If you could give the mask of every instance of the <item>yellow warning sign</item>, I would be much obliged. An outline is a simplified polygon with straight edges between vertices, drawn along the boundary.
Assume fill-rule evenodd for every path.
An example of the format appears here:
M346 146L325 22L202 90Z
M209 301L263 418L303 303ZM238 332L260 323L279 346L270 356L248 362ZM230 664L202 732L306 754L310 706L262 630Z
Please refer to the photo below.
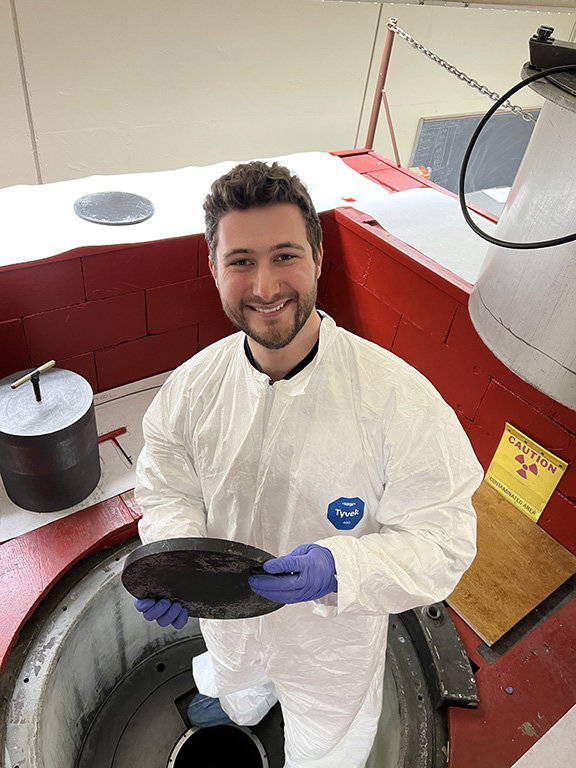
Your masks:
M533 520L537 521L566 469L566 463L536 443L510 424L506 423L505 430L486 474L486 481L513 504Z

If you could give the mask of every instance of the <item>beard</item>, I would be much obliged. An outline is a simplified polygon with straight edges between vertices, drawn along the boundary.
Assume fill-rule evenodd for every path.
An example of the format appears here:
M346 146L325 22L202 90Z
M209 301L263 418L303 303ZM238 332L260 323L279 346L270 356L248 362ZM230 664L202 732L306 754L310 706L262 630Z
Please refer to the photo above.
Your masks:
M305 324L315 307L317 295L317 280L312 289L306 294L302 295L297 293L292 296L284 297L295 305L292 321L287 324L284 317L280 317L276 323L273 319L266 322L268 327L260 331L251 324L249 315L254 313L247 302L243 302L239 307L234 307L221 298L223 309L230 321L250 338L263 347L269 349L282 349L292 342ZM276 303L273 300L270 304Z

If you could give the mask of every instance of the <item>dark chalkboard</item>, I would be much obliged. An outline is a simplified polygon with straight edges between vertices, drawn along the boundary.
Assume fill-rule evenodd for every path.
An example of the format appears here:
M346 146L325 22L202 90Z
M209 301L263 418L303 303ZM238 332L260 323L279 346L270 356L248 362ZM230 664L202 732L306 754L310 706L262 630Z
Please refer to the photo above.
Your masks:
M535 123L508 111L498 111L490 119L481 132L469 161L466 178L466 192L512 185L532 133ZM430 168L430 180L457 194L462 160L472 135L482 118L482 114L446 117L421 118L410 166L424 166ZM526 110L537 118L540 108Z

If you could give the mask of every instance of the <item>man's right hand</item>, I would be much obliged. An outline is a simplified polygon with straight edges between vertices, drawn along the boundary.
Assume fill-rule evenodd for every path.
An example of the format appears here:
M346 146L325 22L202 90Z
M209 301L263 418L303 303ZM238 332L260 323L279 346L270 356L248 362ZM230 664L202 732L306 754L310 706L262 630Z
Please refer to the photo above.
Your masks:
M188 613L186 608L182 607L179 603L164 599L157 600L150 598L145 599L135 599L134 604L135 608L143 614L143 618L148 621L155 621L162 627L166 627L170 625L177 629L182 629L186 624L188 620Z

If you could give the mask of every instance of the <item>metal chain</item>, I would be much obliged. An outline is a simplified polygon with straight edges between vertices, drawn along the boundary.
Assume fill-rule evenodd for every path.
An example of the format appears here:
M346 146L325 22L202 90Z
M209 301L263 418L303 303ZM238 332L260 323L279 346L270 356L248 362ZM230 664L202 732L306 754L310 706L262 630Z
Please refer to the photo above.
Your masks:
M494 101L498 100L500 96L487 88L468 76L428 49L399 27L397 25L397 19L391 17L387 24L387 28L409 43L414 48L448 71L459 79ZM536 118L529 112L525 112L521 107L513 105L508 101L504 101L502 107L511 111L516 114L520 115L524 120L529 121L536 122Z

